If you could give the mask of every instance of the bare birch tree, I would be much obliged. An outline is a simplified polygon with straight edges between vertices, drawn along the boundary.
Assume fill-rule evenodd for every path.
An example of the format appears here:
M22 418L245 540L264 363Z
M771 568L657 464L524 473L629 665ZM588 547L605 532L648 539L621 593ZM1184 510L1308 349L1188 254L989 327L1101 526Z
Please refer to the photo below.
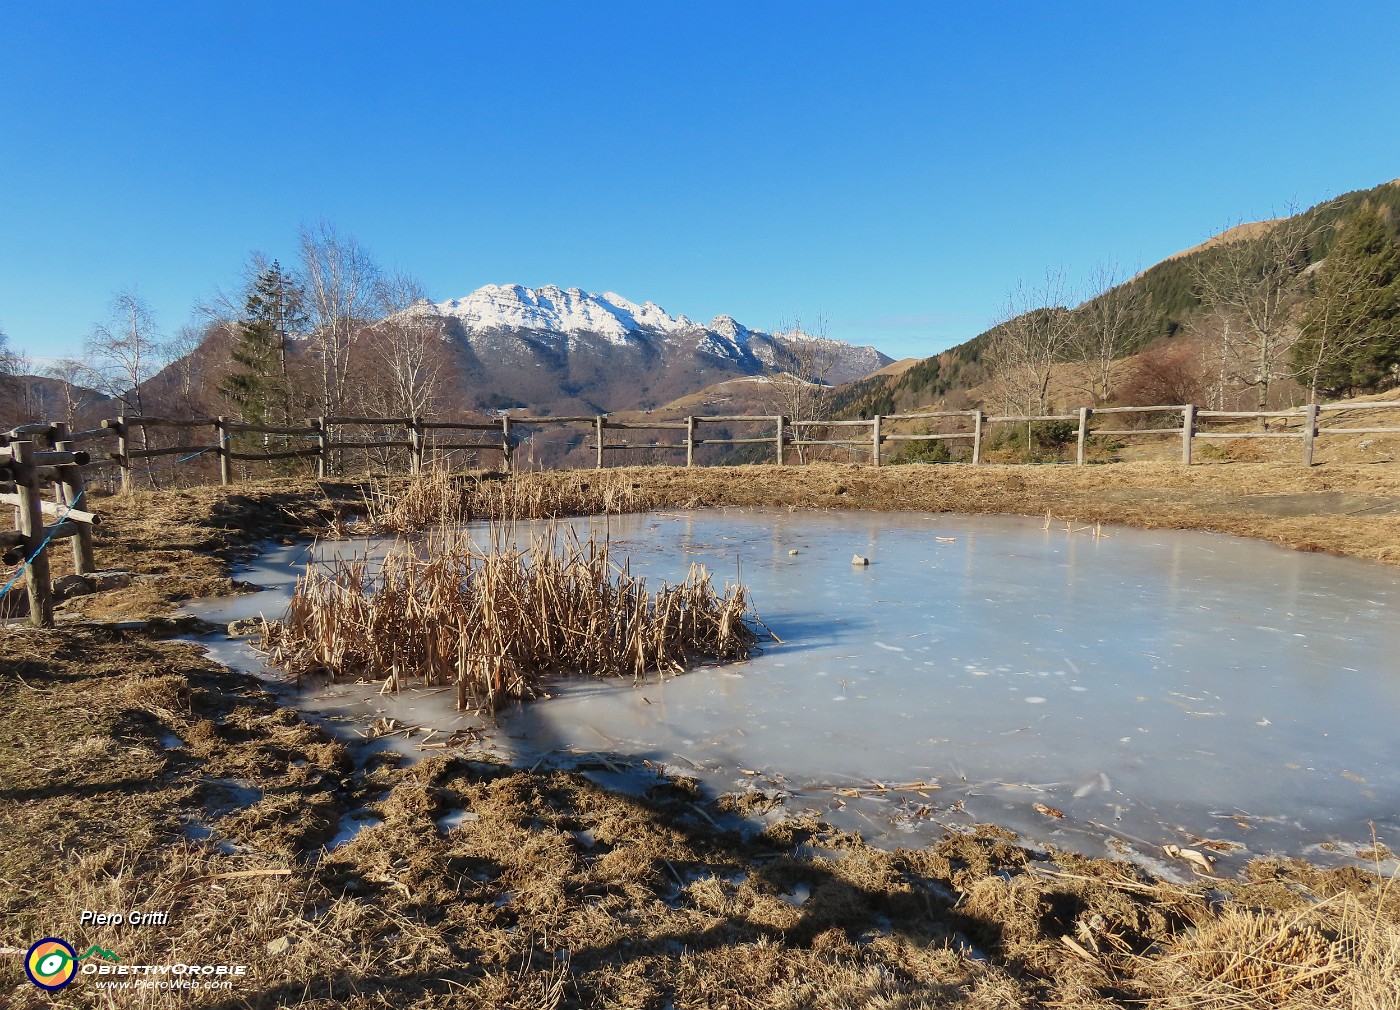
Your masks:
M1270 390L1277 380L1292 377L1288 353L1299 335L1290 310L1299 275L1308 264L1309 249L1317 234L1316 227L1303 217L1291 216L1279 220L1257 238L1226 242L1199 259L1192 269L1196 288L1203 303L1220 317L1232 319L1238 328L1231 380L1256 391L1257 409L1267 409Z
M144 385L159 369L160 338L150 306L133 291L122 291L113 298L107 322L95 324L85 343L85 356L91 363L101 391L121 402L125 411L140 417L147 408ZM138 425L139 436L128 447L142 450L150 448L146 426ZM147 457L145 465L146 476L153 488L158 485L151 460Z
M21 356L10 348L8 335L3 328L0 328L0 377L9 377L17 374L18 362Z
M1319 395L1348 395L1357 389L1376 388L1393 376L1393 365L1400 340L1400 248L1389 221L1374 206L1363 206L1342 225L1340 236L1326 257L1311 273L1308 298L1300 316L1300 338L1293 348L1293 361L1299 381L1307 385L1311 402L1317 402Z
M1054 367L1070 356L1076 334L1076 316L1065 306L1071 297L1061 272L1047 272L1043 285L1031 288L1022 282L1009 294L1005 314L990 332L984 357L995 395L1005 413L1035 415L1047 413Z
M88 405L89 397L83 394L97 386L98 380L91 365L87 361L77 358L68 357L57 359L45 370L45 374L59 382L63 406L63 419L72 425L82 410Z
M1114 368L1119 359L1140 345L1149 321L1150 297L1145 287L1124 278L1118 264L1103 261L1091 273L1085 302L1076 312L1076 325L1072 340L1071 355L1086 367L1081 390L1088 394L1094 407L1111 401L1114 390Z
M779 370L767 377L766 394L759 398L764 408L785 417L791 422L824 420L830 412L832 388L828 378L839 362L841 345L827 336L829 323L820 313L809 328L804 326L800 313L790 321L784 320L775 336L779 347L784 353L775 357L774 366ZM805 447L797 446L799 462L805 463L809 457ZM815 428L806 428L808 432L815 434Z
M126 409L138 415L143 412L143 384L160 369L160 340L153 314L148 304L133 291L122 291L114 297L107 320L94 326L85 343L85 351L101 390L122 402Z
M161 346L166 359L171 362L174 373L174 388L181 401L181 407L186 414L192 416L197 412L196 405L203 386L203 362L198 353L206 335L205 328L190 323L180 327L174 336Z
M306 291L307 307L312 323L311 350L319 366L321 412L328 415L339 414L351 396L349 380L356 337L361 328L375 316L379 271L368 251L351 236L342 236L332 223L321 221L311 226L302 226L299 238L301 257L301 282Z
M433 412L439 403L442 383L449 369L449 358L444 342L442 321L428 311L425 290L417 279L404 273L382 278L376 290L381 320L366 333L367 353L377 367L378 384L384 387L391 411L396 415L411 417L425 416Z
M1309 402L1316 404L1324 375L1334 363L1347 357L1371 338L1371 334L1355 324L1354 306L1375 292L1370 277L1340 269L1330 269L1325 265L1318 273L1316 285L1300 327L1300 339L1294 349L1294 363L1297 367L1297 379L1308 388Z
M1239 326L1233 312L1218 305L1207 312L1193 316L1187 325L1200 339L1200 365L1205 378L1206 406L1211 409L1225 409L1229 404L1233 378L1239 370L1238 363L1240 352Z
M10 347L7 334L0 328L0 421L5 422L4 426L36 420L34 390L27 374L32 369L32 363L26 355Z

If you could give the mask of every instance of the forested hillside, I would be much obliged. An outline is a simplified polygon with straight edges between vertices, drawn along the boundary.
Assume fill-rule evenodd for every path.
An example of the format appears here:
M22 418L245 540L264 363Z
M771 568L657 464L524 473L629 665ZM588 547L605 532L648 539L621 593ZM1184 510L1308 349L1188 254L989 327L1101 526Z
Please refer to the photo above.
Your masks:
M1052 372L1078 376L1059 396L1084 404L1124 403L1170 392L1212 406L1259 406L1369 392L1396 383L1400 366L1400 182L1345 194L1295 215L1226 232L1118 283L1111 270L1099 272L1086 298L1070 298L1053 275L1040 287L1015 289L1008 300L1007 318L992 328L897 375L871 377L837 390L832 405L838 417L865 417L936 405L958 410L978 401L992 410L1043 412L1053 405Z

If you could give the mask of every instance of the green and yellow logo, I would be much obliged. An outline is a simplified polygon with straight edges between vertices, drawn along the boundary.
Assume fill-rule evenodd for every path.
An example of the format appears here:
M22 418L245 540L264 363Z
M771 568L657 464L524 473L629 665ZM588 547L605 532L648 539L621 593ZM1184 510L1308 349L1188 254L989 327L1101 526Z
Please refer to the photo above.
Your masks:
M95 955L111 961L121 961L117 955L96 945L92 946L81 955L77 954L72 946L62 939L49 937L41 940L32 945L26 956L25 965L26 972L31 982L40 988L49 991L58 991L71 983L78 973L78 962L88 957Z

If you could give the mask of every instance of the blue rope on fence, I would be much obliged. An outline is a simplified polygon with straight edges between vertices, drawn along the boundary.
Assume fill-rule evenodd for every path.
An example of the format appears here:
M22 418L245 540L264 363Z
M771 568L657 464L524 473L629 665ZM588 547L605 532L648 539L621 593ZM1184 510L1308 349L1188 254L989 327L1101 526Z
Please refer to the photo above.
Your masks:
M78 503L87 491L80 491L51 528L48 534L35 550L18 566L15 573L0 591L0 598L4 597L19 578L25 567L33 562L52 540L57 528Z
M181 464L213 450L217 448L216 446L210 446L195 452L176 461L176 465Z
M10 589L15 583L23 572L26 564L22 562L16 569L15 573L2 589L0 589L0 599L7 595Z

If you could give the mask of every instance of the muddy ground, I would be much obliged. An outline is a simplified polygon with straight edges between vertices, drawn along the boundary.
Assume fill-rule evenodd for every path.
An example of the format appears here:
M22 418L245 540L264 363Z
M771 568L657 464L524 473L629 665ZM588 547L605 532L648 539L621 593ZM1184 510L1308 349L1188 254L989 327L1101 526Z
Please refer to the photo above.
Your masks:
M1364 866L1325 870L1282 857L1253 861L1239 879L1204 878L1188 888L1155 880L1135 866L1024 847L994 825L947 837L931 849L882 852L811 820L736 822L736 798L705 796L689 780L652 778L641 796L607 791L589 769L543 771L474 762L448 751L410 766L336 742L267 695L256 681L210 663L167 617L187 598L240 591L227 566L267 537L296 537L363 510L361 485L301 483L140 494L100 501L99 565L134 571L133 586L65 602L57 630L9 627L0 645L0 949L0 991L13 1006L418 1007L663 1007L1400 1006L1400 888ZM620 470L532 476L534 499L561 510L571 501L625 508L740 505L929 509L1214 530L1394 564L1400 563L1400 472L1394 467L1177 466L1129 463L1110 467L846 467ZM84 976L51 997L25 980L22 956L32 942L50 936L111 951L120 963L91 954L83 965L244 964L231 986L174 993L135 986L142 976ZM166 924L81 925L82 912L168 912ZM350 814L373 820L346 845L326 850ZM629 762L626 755L598 755L597 769Z

